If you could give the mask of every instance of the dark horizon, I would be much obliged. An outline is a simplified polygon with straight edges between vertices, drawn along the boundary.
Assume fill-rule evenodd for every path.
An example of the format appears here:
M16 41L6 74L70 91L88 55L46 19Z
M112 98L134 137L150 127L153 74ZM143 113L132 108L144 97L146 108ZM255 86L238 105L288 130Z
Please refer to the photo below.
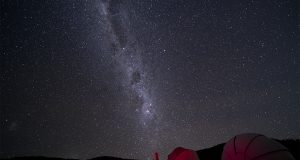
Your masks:
M221 157L225 143L220 143L222 144L218 144L211 147L196 151L197 154L199 159L202 160L221 160ZM289 139L281 140L273 139L281 144L286 147L295 159L295 160L299 160L300 158L300 152L299 154L300 146L300 139ZM11 157L6 159L9 160L19 160L32 159L36 159L51 160L49 159L58 160L67 160L68 158L55 157L35 156L26 156L22 157ZM127 159L123 157L103 156L97 156L99 157L95 157L88 159L91 160L139 160L137 159ZM75 159L68 159L71 160L77 160ZM159 154L158 152L158 156L159 158Z
M232 137L241 133L259 133L277 139L300 139L299 34L299 4L298 0L246 1L221 1L193 0L189 1L173 0L126 1L118 0L83 0L71 1L49 0L43 1L19 0L13 1L1 0L1 59L0 158L24 155L42 155L52 157L81 158L85 159L102 155L107 155L128 158L145 159L152 158L153 152L159 152L163 160L177 146L198 150L228 141Z

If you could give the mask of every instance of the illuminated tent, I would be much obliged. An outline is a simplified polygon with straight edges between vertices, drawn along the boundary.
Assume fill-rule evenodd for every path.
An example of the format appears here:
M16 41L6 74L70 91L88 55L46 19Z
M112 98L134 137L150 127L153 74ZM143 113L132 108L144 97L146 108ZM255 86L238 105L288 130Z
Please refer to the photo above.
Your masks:
M199 160L198 156L196 152L192 150L183 148L181 147L177 147L172 153L168 155L168 160Z
M224 147L223 153L222 156L222 160L294 160L293 156L290 153L288 149L279 143L266 137L262 135L256 134L242 134L236 136L228 141Z

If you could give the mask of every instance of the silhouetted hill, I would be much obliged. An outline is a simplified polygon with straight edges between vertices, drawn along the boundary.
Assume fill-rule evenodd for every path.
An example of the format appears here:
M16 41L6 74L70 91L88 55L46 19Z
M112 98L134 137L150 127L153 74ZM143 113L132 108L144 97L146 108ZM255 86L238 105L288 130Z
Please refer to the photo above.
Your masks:
M102 156L104 157L98 157L90 159L88 160L134 160L132 159L125 159L114 157L106 156Z
M9 158L5 160L78 160L76 159L71 159L57 158L51 157L35 156L29 156L25 157L21 157ZM88 160L134 160L132 159L125 159L116 157L106 156L101 156L103 157L98 157L90 159Z
M74 159L69 159L59 158L51 157L37 156L28 156L24 157L19 157L9 158L6 160L76 160Z
M210 148L199 150L197 152L198 155L200 160L221 160L221 157L225 143L221 143L223 144L219 144ZM300 160L300 139L298 139L292 140L294 139L280 140L274 139L283 145L288 148L291 153L295 158L296 160ZM45 157L39 156L41 157L18 157L6 159L9 160L76 160L74 159L69 159L57 158ZM98 157L90 159L88 160L134 160L132 159L124 159L116 157L104 156L102 157Z

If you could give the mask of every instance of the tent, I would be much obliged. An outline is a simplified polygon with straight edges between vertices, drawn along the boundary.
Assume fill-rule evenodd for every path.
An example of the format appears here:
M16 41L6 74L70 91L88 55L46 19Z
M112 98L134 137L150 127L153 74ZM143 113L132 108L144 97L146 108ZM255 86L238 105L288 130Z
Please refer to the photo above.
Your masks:
M279 143L262 135L258 134L257 134L247 133L249 134L244 134L238 135L229 140L224 147L223 153L222 156L222 160L294 160L293 156L290 153L288 149Z
M172 151L173 152L168 155L168 160L199 160L198 156L196 152L190 149L186 149L181 147L177 147L176 149Z

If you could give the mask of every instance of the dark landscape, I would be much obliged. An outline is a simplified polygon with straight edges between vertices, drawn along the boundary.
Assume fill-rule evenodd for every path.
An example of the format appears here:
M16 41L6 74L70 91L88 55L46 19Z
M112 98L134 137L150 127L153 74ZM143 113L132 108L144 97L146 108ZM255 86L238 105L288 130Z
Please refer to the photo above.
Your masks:
M200 160L221 160L221 156L223 151L224 143L220 144L219 144L210 148L199 150L198 149L197 154ZM274 139L286 147L294 157L295 159L296 160L300 160L300 140L298 139L293 139L280 140ZM9 158L5 160L40 160L38 159L47 160L77 160L75 159L69 159L57 158L49 157L35 156L31 157L30 156L26 157L21 157ZM125 159L116 157L106 156L100 156L102 157L98 157L89 159L90 160L135 160L133 159Z

